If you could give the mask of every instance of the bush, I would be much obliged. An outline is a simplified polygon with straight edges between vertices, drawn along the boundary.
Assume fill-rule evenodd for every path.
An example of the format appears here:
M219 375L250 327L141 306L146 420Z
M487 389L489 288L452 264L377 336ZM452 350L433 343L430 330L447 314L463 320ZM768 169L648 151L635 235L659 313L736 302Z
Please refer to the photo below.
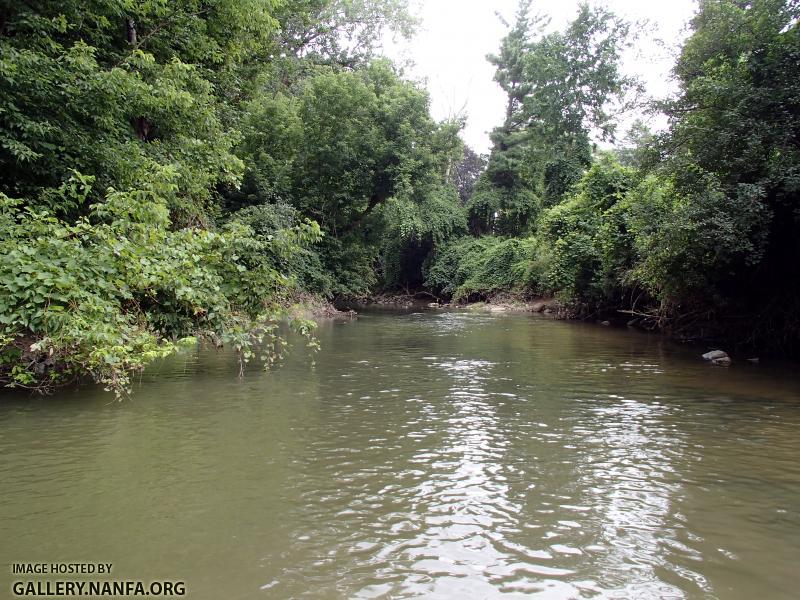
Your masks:
M317 224L299 224L265 238L244 222L233 221L217 232L195 228L172 229L165 197L174 191L176 174L164 167L138 189L127 191L109 190L103 201L89 206L88 214L70 225L47 210L25 207L25 202L0 194L0 353L0 381L6 385L46 390L87 374L119 395L125 392L129 383L129 373L160 357L166 356L199 336L232 343L245 361L253 355L252 347L266 339L277 343L275 332L284 297L291 289L291 279L275 266L277 258L320 238ZM268 349L262 356L268 363L275 357ZM83 199L89 194L88 185L82 190Z
M617 207L633 183L633 171L618 164L610 155L602 155L579 181L575 193L563 202L543 211L537 225L538 244L531 270L531 278L539 283L540 291L559 294L565 301L596 305L610 302L617 292L629 260L628 246L632 241L625 235L626 227L623 216Z
M672 179L649 177L625 199L628 227L633 237L638 260L631 276L665 304L688 303L718 299L726 282L740 276L759 263L765 250L769 224L769 213L763 202L763 191L759 186L741 184L726 192L713 175L701 174L691 187L679 190Z
M531 239L501 238L488 236L481 238L464 237L438 248L425 268L425 284L429 288L456 301L465 300L475 295L485 297L501 291L520 292L526 288L527 280L527 269L535 241Z
M273 241L279 251L267 254L266 258L275 270L290 275L293 283L301 290L329 298L333 295L333 291L336 286L330 274L325 268L318 250L318 244L310 245L293 244L298 227L303 228L314 227L313 223L306 219L291 205L283 203L250 206L232 214L229 222L243 224L251 228L254 233L261 238Z

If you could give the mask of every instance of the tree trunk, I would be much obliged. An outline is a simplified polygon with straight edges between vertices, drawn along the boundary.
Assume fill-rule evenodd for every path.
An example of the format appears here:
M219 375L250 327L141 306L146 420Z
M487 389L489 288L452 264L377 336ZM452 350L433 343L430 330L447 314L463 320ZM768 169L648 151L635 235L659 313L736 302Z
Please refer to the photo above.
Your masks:
M127 34L127 42L131 45L135 46L137 43L137 34L135 26L135 21L131 18L127 18L126 22Z
M388 196L376 195L371 197L365 210L354 220L344 226L341 230L342 234L351 231L360 225L363 221L374 209L388 198Z

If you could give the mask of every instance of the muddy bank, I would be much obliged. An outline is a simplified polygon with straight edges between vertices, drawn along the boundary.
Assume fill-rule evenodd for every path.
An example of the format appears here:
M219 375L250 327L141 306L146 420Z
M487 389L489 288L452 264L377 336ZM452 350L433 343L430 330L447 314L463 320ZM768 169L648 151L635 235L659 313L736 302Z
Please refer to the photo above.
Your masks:
M483 301L468 303L449 302L426 292L421 292L414 294L380 294L366 298L343 300L338 300L333 304L339 311L356 310L363 308L370 308L425 309L433 310L455 309L498 313L503 312L544 314L550 316L564 316L564 312L560 304L553 298L524 298L506 294L494 296Z
M623 310L590 313L561 303L558 299L551 297L541 297L527 298L511 294L498 294L480 301L467 303L447 302L425 291L413 294L385 293L365 298L344 300L340 299L332 303L322 302L316 309L321 318L354 318L360 310L415 311L457 310L476 312L520 314L536 314L559 320L576 321L614 328L628 328L663 336L676 342L696 347L699 359L703 353L723 346L733 348L736 352L738 360L753 363L759 362L758 353L714 337L681 335L653 319L643 318L648 315L636 314ZM729 365L732 359L726 355L724 359L710 362L716 365Z
M333 302L315 295L303 294L294 298L290 311L293 317L309 319L315 321L334 319L350 319L355 317L355 311L348 307L335 305Z

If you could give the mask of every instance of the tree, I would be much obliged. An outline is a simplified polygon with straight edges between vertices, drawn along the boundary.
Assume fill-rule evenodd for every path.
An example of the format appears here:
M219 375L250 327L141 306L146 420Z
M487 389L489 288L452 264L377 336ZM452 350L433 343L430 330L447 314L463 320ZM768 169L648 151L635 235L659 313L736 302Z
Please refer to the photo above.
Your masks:
M487 56L487 60L496 67L495 80L507 95L505 122L490 134L493 145L483 177L477 182L469 203L470 230L477 235L493 232L517 234L524 228L528 215L534 211L535 199L529 194L522 176L524 149L529 139L522 112L523 99L531 90L525 78L525 60L534 36L541 32L547 22L540 17L530 18L531 0L520 0L514 23L502 41L499 54Z
M618 160L625 166L646 169L651 167L659 161L660 157L657 150L656 137L642 119L637 119L630 127L624 139L624 143L616 146L615 150Z
M575 19L561 32L544 33L544 20L529 18L530 1L522 0L515 23L502 43L500 55L489 58L497 68L496 78L508 96L505 124L492 133L493 148L483 182L477 186L471 209L473 229L516 235L528 230L542 206L554 205L574 185L591 162L593 132L608 139L614 130L609 108L613 102L620 102L635 83L621 74L619 67L621 51L628 42L629 26L606 10L582 4Z
M465 146L463 157L458 163L451 173L451 178L452 184L456 187L462 204L466 205L470 199L477 181L486 168L487 160L486 156L478 154L468 146Z
M500 51L497 55L491 54L487 56L487 60L496 67L495 80L507 95L505 126L510 128L520 124L520 111L524 99L530 91L530 86L525 73L525 65L532 40L535 35L543 30L548 21L541 17L531 18L530 11L533 0L520 0L515 18L514 24L501 42Z
M374 61L364 68L353 71L325 70L304 82L297 96L261 96L248 109L250 116L245 128L244 156L253 171L261 172L262 188L276 188L305 215L319 221L324 230L336 237L360 227L376 208L397 196L413 196L415 191L443 178L448 164L452 164L461 148L456 133L460 125L437 125L429 115L427 93L399 77L387 61Z
M751 339L763 344L797 348L800 329L796 324L800 245L798 205L800 182L800 4L793 0L703 0L692 23L693 32L683 48L675 71L682 87L679 97L663 105L671 121L670 133L662 137L661 150L667 159L661 170L685 201L671 204L669 222L683 222L683 229L694 235L661 248L666 256L708 247L707 260L688 269L676 259L674 269L660 274L663 295L671 302L722 313L751 315L748 325ZM687 288L672 285L680 276L697 283ZM667 293L667 289L680 289L680 293Z
M410 14L407 0L288 0L281 5L275 14L281 26L278 41L280 51L297 59L310 58L318 64L337 64L342 66L353 67L364 64L373 58L376 47L388 32L406 37L412 34L416 21Z
M541 194L546 205L553 205L578 179L591 162L592 132L607 140L614 134L614 124L609 107L614 102L621 102L635 82L621 73L619 66L622 48L628 43L629 25L606 10L582 4L576 17L563 32L555 32L544 36L534 43L526 57L525 76L531 89L523 100L524 119L532 138L526 158L529 180Z
M74 170L95 178L91 200L98 200L110 186L120 189L137 185L141 177L162 164L177 166L182 180L170 206L186 222L206 222L213 211L213 187L220 182L235 184L243 167L231 151L236 134L223 123L224 103L215 84L229 76L229 71L244 54L265 41L274 29L270 0L233 0L214 4L158 1L132 4L108 0L87 5L81 2L56 3L41 1L15 4L4 10L0 52L0 191L34 204L51 205L60 198L58 191ZM125 38L125 24L133 22L136 31ZM75 213L76 207L62 207Z
M400 78L388 61L378 60L352 71L326 67L300 84L295 94L260 95L247 108L240 154L248 166L245 181L246 199L240 194L231 198L240 204L284 201L292 204L301 214L318 222L327 234L323 251L326 265L338 281L349 283L339 291L363 295L376 280L375 266L385 227L406 227L386 222L388 218L413 215L414 222L424 208L429 197L450 197L438 191L463 150L458 135L461 122L436 123L430 116L428 93ZM391 202L402 203L403 208L395 211L380 210Z

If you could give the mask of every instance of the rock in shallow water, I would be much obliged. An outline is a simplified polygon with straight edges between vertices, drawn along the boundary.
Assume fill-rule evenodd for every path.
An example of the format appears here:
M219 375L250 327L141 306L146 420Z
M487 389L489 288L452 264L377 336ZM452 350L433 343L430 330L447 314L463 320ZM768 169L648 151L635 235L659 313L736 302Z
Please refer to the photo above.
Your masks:
M713 350L702 355L703 359L710 361L713 361L719 359L725 358L729 358L728 354L721 350Z

